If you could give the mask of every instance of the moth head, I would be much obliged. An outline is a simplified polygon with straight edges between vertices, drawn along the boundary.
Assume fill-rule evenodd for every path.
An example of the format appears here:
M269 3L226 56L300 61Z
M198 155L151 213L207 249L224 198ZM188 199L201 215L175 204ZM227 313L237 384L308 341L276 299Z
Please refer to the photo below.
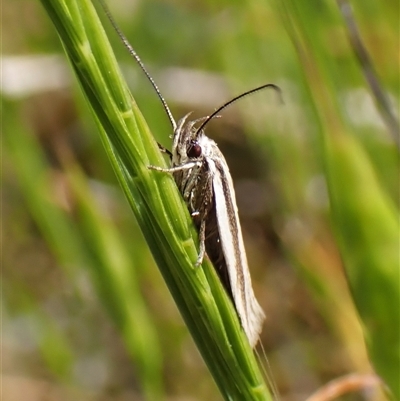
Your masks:
M178 121L173 137L173 147L172 151L173 163L180 164L195 159L199 159L203 154L201 139L203 135L203 131L199 131L194 127L198 123L204 121L207 117L199 118L201 119L187 121L187 119L191 113L189 113Z

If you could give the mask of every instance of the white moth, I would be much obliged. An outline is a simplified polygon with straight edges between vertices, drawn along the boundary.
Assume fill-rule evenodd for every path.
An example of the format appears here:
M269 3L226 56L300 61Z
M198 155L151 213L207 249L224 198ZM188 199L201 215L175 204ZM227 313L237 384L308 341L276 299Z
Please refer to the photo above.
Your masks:
M203 129L196 129L195 125L197 121L187 121L187 115L178 122L174 131L172 153L171 168L167 169L151 167L153 169L172 173L186 204L199 231L200 249L196 264L201 264L205 252L207 253L228 293L232 299L244 330L252 348L257 343L265 316L254 295L241 231L232 179L225 159L215 142L205 135ZM209 116L204 122L208 121L213 117Z
M160 149L171 156L171 167L166 169L150 165L151 169L172 174L188 208L195 224L199 231L199 254L195 265L201 265L205 253L209 257L234 304L242 326L251 346L255 347L260 335L265 315L255 297L251 281L238 213L233 183L228 166L223 155L215 142L205 135L204 130L207 123L223 109L240 98L268 87L279 91L278 87L272 84L267 84L246 92L224 104L209 116L193 121L187 119L190 113L176 123L168 106L154 81L145 68L141 60L118 27L104 3L100 1L114 28L129 51L147 76L161 101L173 127L173 144L171 153L160 145ZM196 128L197 122L201 125Z

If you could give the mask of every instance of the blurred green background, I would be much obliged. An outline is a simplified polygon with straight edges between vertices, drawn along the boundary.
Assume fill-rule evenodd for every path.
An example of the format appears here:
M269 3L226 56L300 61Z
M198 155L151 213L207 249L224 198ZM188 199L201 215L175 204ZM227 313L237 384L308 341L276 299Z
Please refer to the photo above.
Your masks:
M399 39L399 4L395 1L353 1L354 17L378 81L376 95L365 80L366 63L355 56L338 2L246 1L144 1L120 0L110 3L112 14L150 71L177 119L193 109L196 117L207 115L223 102L244 91L268 82L281 86L285 104L281 105L272 91L256 94L225 110L222 117L208 126L208 134L222 149L232 172L255 292L268 317L261 338L282 400L302 400L330 380L351 373L371 373L367 348L378 372L389 379L398 373L398 341L398 171ZM55 30L39 1L5 1L2 5L2 285L2 363L3 399L12 400L59 400L131 400L142 399L217 400L221 398L182 321L114 177L91 116L65 58ZM134 95L157 140L169 149L171 128L154 91L104 19L113 47ZM344 396L344 400L377 399L375 391ZM147 340L145 349L137 350L137 324ZM389 335L376 337L375 330ZM363 318L364 336L358 314Z

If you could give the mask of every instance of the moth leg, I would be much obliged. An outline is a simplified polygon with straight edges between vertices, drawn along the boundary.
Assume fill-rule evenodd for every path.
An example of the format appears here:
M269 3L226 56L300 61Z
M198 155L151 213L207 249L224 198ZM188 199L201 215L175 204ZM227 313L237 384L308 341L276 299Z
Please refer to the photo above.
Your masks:
M200 266L203 261L205 253L205 232L206 220L204 217L201 221L199 231L199 252L197 260L195 264L195 266Z
M149 165L148 168L149 169L162 172L166 172L171 173L184 170L190 169L197 165L198 165L199 162L190 162L183 165L178 166L174 167L166 168L161 168L163 167Z
M172 158L172 154L169 150L159 143L157 142L158 147L159 149L162 153L166 153L170 158L171 160Z
M201 189L199 194L192 199L193 203L189 209L194 210L191 214L192 217L198 216L200 220L199 231L199 252L196 264L197 267L202 263L206 250L205 239L206 241L206 224L210 223L208 216L211 209L213 198L212 179L212 175L209 171L204 174L202 183L200 185Z

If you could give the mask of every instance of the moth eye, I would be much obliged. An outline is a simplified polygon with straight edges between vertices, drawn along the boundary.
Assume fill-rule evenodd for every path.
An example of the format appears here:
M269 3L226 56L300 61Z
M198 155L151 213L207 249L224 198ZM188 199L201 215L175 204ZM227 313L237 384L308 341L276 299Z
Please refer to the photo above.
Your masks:
M187 156L191 158L196 158L200 157L202 153L202 149L200 145L195 141L191 141L191 142L187 150Z

